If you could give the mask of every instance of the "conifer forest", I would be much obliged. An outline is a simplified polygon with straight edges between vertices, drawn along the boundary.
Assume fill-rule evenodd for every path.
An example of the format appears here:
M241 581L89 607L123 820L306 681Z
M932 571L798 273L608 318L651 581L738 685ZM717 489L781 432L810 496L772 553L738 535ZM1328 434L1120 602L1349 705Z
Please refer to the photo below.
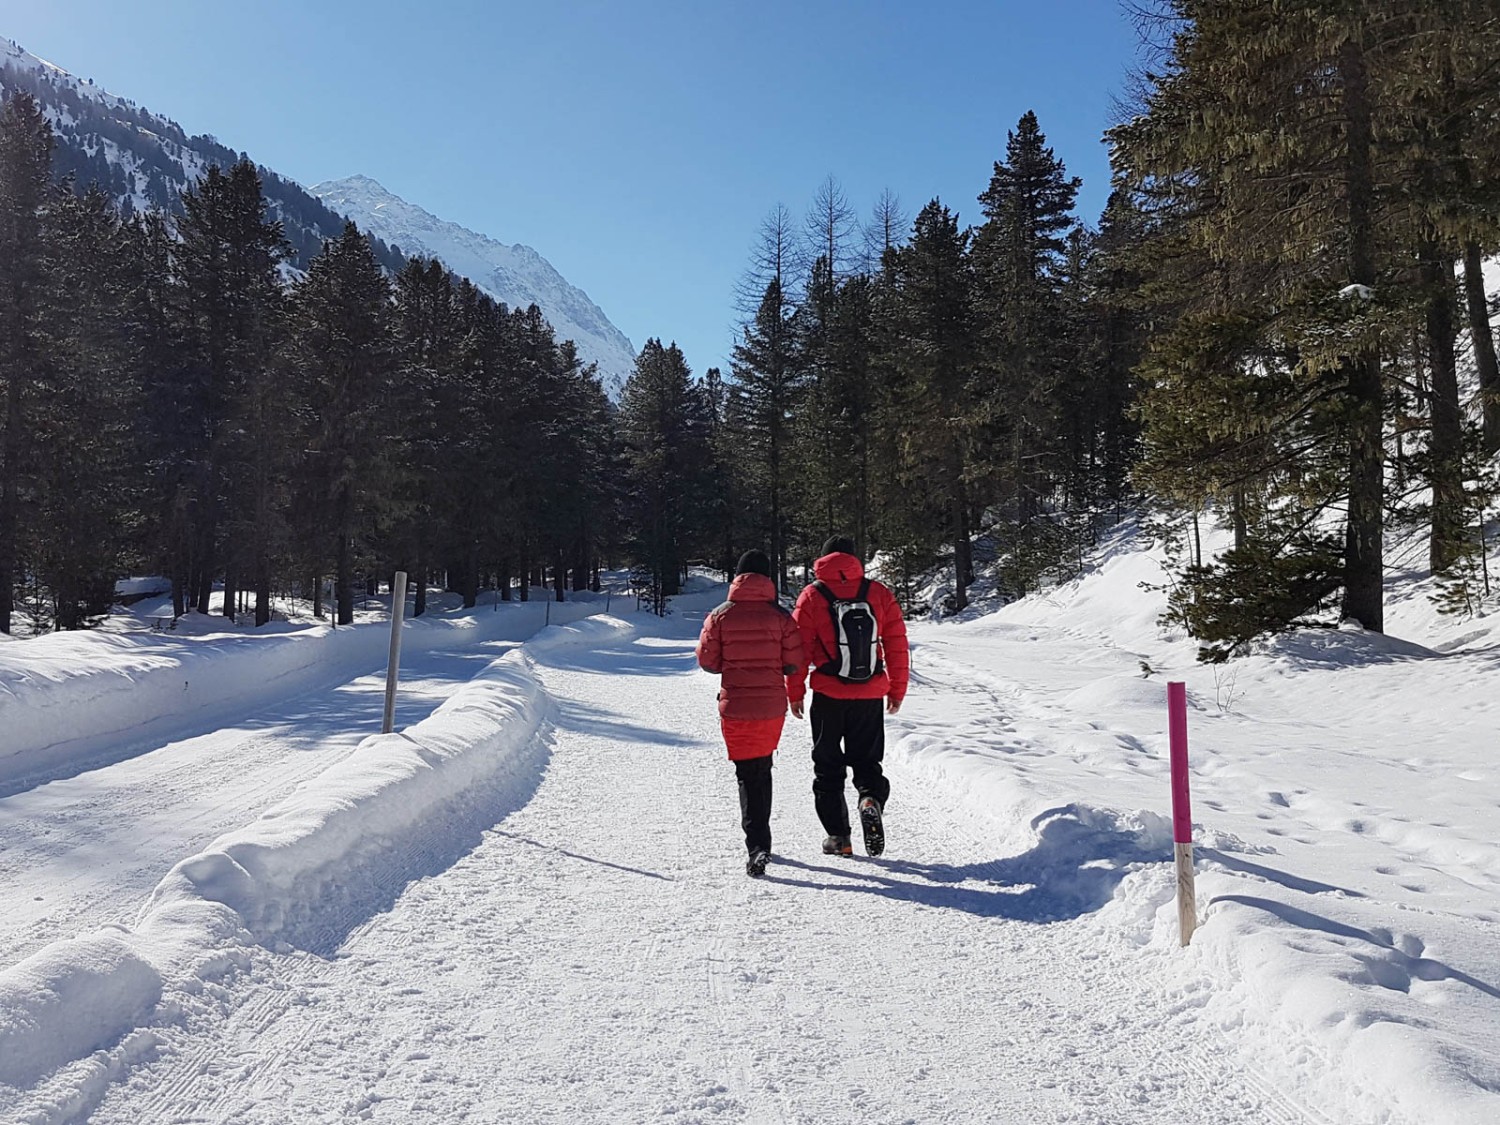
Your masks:
M617 403L536 308L506 308L434 261L394 257L351 223L300 268L250 161L226 162L157 210L120 212L108 191L58 160L51 125L25 93L8 98L0 123L0 631L84 628L108 611L121 575L160 574L171 582L175 613L209 612L211 592L224 590L223 611L271 620L273 596L302 596L346 624L360 592L410 571L420 616L430 585L477 599L597 588L601 570L629 566L660 607L693 563L726 568L748 547L766 549L784 591L793 592L827 536L847 533L912 609L964 610L979 572L1008 598L1079 575L1104 529L1133 516L1182 547L1172 611L1212 660L1294 622L1347 620L1380 632L1389 537L1419 531L1452 609L1477 599L1500 440L1500 384L1482 264L1500 249L1500 11L1475 0L1281 5L1158 0L1132 6L1149 51L1106 136L1115 177L1102 215L1079 215L1075 179L1032 111L995 125L1003 141L978 198L904 205L888 192L865 214L832 175L797 210L775 204L750 242L729 369L691 371L664 318ZM1195 546L1210 525L1232 532L1232 548L1214 557ZM918 608L909 599L941 571L943 601Z

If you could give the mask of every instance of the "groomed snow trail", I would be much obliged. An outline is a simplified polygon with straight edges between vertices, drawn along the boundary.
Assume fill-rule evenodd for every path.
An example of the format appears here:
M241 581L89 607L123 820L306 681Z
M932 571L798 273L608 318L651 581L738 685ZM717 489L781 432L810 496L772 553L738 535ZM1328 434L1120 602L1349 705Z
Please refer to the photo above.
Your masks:
M237 828L351 751L361 739L380 730L385 678L383 667L332 685L272 698L253 714L213 730L184 732L178 737L131 745L128 736L97 767L25 787L0 798L0 902L0 967L11 966L51 941L113 923L130 923L159 879L176 863L227 831ZM469 631L455 631L452 644L404 656L396 719L398 730L429 714L457 686L541 626L541 613L526 612L488 629L488 640L473 640Z
M820 855L821 831L812 812L806 726L789 721L776 768L775 859L764 881L746 879L732 771L719 745L711 679L696 671L691 648L699 617L688 613L620 640L546 649L535 659L555 709L536 755L546 769L495 805L500 815L471 850L356 926L331 960L303 950L257 950L240 976L205 989L199 1006L156 1032L159 1054L106 1093L91 1122L462 1122L1173 1122L1261 1123L1312 1119L1282 1099L1227 1031L1208 1019L1206 985L1187 971L1177 980L1125 942L1104 940L1080 907L1012 881L983 821L940 785L894 768L887 856L838 860Z

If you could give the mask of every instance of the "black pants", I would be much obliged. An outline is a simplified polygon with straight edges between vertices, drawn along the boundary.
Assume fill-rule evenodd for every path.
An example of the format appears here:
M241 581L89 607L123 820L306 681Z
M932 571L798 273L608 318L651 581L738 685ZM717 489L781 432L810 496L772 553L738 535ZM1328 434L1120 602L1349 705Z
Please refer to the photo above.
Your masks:
M881 768L884 750L884 699L842 700L814 692L810 708L813 748L815 810L826 832L834 836L850 836L850 822L844 795L846 768L852 772L854 786L860 797L871 796L884 807L889 795L890 785Z
M772 754L759 758L740 760L735 763L743 827L748 854L771 850L770 818L772 803Z

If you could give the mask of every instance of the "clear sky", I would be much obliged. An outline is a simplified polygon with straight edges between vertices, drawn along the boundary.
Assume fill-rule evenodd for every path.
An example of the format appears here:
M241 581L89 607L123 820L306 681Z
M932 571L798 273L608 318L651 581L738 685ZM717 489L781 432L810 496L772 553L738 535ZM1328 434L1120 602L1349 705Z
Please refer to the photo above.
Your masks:
M733 291L762 218L780 201L800 220L819 184L832 173L863 217L886 187L897 193L910 216L936 196L970 224L1009 129L1030 108L1069 171L1084 178L1079 212L1094 221L1107 195L1108 165L1100 137L1137 45L1117 0L532 0L393 2L387 0L0 0L0 32L42 57L306 184L362 172L437 215L507 242L528 243L589 295L638 348L649 335L679 342L695 372L726 363L734 332Z

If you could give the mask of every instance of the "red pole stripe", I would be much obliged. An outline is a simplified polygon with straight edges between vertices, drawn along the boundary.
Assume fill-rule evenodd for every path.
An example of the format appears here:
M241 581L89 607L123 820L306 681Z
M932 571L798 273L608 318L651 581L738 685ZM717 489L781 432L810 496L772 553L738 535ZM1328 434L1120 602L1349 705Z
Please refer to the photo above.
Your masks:
M1169 736L1172 791L1174 841L1178 843L1192 843L1192 827L1189 792L1187 718L1185 682L1168 682L1167 687L1169 718Z

